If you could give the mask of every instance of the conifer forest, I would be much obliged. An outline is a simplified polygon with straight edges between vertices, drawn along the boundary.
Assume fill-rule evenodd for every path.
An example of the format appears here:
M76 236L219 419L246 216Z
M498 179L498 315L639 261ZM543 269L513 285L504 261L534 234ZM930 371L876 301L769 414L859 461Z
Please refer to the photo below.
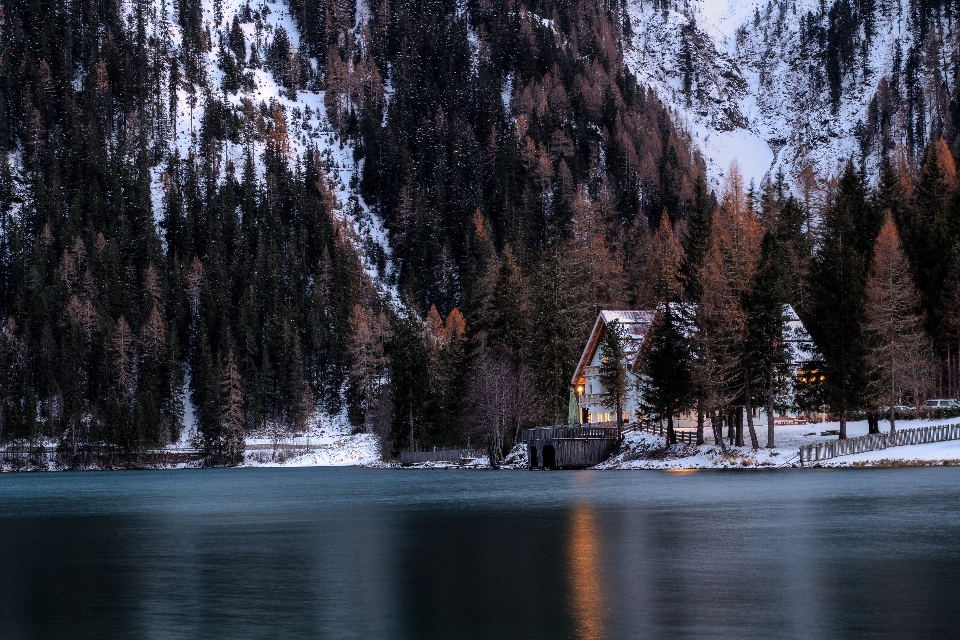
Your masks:
M317 413L345 415L355 430L378 434L386 458L409 448L483 446L496 466L525 427L567 423L573 370L600 309L662 309L646 376L650 397L713 417L742 406L826 407L841 420L866 413L875 424L886 408L960 395L960 104L957 0L902 0L909 37L890 69L862 67L875 27L891 0L831 0L800 18L805 60L825 76L810 81L831 112L842 115L852 86L868 77L873 84L855 140L833 172L800 164L746 179L734 164L717 176L691 136L687 117L638 80L629 44L640 36L632 4L668 12L671 0L4 0L0 4L0 444L24 450L53 445L63 468L137 465L143 454L183 440L186 424L197 425L190 441L212 466L237 464L249 434L302 433ZM784 401L778 357L785 304L793 306L817 346L810 376ZM697 85L696 58L685 63L691 92Z

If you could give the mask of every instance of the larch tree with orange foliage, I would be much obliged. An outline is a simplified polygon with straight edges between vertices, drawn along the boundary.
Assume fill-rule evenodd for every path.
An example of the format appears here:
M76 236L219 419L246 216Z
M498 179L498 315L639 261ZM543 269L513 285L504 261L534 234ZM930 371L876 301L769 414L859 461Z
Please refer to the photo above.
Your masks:
M681 272L684 258L683 252L668 215L665 210L661 217L660 223L651 243L639 275L637 298L641 308L654 308L658 303L678 301L682 288Z
M742 399L746 407L752 447L759 447L749 408L749 372L745 356L747 345L747 318L744 305L759 257L763 230L753 211L748 206L739 169L734 163L731 167L719 209L714 216L710 248L706 255L700 277L703 291L697 310L697 369L693 376L700 387L699 392L706 405L718 411ZM743 446L742 424L738 419L735 445ZM714 428L723 419L715 413Z
M365 432L370 431L376 419L386 417L376 415L382 406L383 390L387 382L389 358L385 351L385 346L392 336L389 320L384 312L376 312L358 303L352 309L349 320L352 331L347 349L347 354L350 362L349 379L350 384L351 414L352 421Z
M429 414L430 435L433 441L449 445L462 445L459 421L461 408L460 402L463 395L467 353L466 346L468 327L465 319L459 310L455 307L444 320L435 307L431 306L427 321L428 329L427 333L430 349L428 354L429 364Z
M871 394L888 406L891 433L895 430L895 406L902 403L905 395L913 395L930 381L930 376L922 376L923 371L929 369L932 351L922 327L922 320L916 311L919 301L894 222L888 217L877 239L866 288L866 313L865 336L868 344L867 361L871 375Z

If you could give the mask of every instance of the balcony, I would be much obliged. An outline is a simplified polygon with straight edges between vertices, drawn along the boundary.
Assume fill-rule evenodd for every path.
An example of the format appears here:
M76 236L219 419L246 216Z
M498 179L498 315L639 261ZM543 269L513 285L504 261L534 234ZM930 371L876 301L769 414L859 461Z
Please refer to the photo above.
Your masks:
M584 394L579 396L578 405L582 407L601 406L605 402L607 394L605 393L596 393L592 394Z

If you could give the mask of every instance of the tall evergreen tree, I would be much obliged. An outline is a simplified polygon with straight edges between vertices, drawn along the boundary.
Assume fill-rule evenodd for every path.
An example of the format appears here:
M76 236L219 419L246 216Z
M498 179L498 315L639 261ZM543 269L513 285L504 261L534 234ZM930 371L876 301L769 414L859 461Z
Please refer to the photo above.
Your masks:
M689 328L678 310L682 308L674 304L665 304L660 309L645 341L638 360L640 364L639 392L641 405L650 412L667 419L667 445L675 444L677 440L674 428L674 415L690 407L692 378L690 368L692 357L688 335Z
M772 231L767 231L762 242L760 259L753 277L753 282L746 304L748 342L746 359L756 381L755 392L758 397L763 399L767 420L767 448L775 447L774 414L774 400L784 385L781 375L784 365L788 364L788 356L784 339L784 308L789 299L789 268L786 254Z
M825 381L824 388L827 402L840 419L840 439L846 438L847 412L863 403L863 392L866 387L863 329L865 318L865 294L866 258L861 247L869 234L861 224L870 208L863 178L848 161L834 197L824 216L822 244L814 258L811 275L812 309L810 316L809 329L825 360L822 364Z
M599 367L599 380L606 394L605 398L606 406L616 411L618 433L622 433L623 425L623 407L630 392L630 382L626 369L626 338L624 330L617 319L606 325L604 338L600 345L601 363Z

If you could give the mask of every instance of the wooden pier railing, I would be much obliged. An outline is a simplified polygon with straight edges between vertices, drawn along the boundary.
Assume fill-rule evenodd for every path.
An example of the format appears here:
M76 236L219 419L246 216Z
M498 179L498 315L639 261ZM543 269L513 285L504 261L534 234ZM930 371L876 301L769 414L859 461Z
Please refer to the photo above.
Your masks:
M874 434L842 440L834 440L807 445L800 447L799 456L801 465L811 462L817 462L840 456L885 449L891 447L941 442L960 439L960 423L950 425L938 425L898 431L891 433Z
M600 427L581 425L577 426L561 425L554 425L522 430L521 439L526 442L534 440L602 439L616 439L621 435L616 427Z

